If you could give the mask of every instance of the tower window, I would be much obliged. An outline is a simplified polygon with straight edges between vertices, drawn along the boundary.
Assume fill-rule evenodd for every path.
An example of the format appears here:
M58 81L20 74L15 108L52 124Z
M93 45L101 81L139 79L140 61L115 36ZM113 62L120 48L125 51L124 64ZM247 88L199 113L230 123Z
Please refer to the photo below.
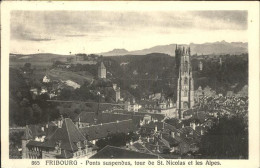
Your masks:
M187 97L187 90L184 90L184 97Z
M184 84L188 84L188 79L189 78L185 77L184 82Z
M184 70L184 72L188 72L188 61L185 61Z

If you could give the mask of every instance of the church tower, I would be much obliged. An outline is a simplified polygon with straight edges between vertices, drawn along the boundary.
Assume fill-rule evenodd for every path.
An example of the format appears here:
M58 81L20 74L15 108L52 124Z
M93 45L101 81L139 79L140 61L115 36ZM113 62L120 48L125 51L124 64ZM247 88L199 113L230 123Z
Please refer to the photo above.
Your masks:
M101 62L98 68L98 78L106 78L106 67L105 67L103 62Z
M203 69L203 64L200 60L199 65L199 70L202 71Z
M177 104L176 102L178 114L180 119L184 118L183 117L183 112L184 110L192 108L194 105L194 82L192 76L192 71L190 55L190 48L185 49L183 46L183 48L176 46L176 50L175 53L176 53L178 58L180 58L176 61L181 61L177 64L179 64L179 68L178 73L179 73L178 77L177 96Z

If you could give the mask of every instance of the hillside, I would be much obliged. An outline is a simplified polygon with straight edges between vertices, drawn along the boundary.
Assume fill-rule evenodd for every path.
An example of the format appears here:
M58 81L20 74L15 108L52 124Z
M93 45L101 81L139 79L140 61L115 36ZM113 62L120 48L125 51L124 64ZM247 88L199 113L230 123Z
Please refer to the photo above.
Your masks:
M65 58L72 56L70 55L61 55L49 53L44 53L30 54L26 55L20 54L14 54L10 53L10 58L12 59L16 59L18 62L18 60L23 61L21 60L37 61L53 61L61 59L67 59Z
M114 82L118 83L123 89L131 91L129 92L138 98L154 92L165 92L167 96L171 97L175 95L177 82L175 66L175 58L165 54L153 53L154 54L140 55L114 56L112 57L104 57L106 67L112 74L119 73L121 75L115 75L117 78L112 78ZM217 93L222 93L224 94L229 90L236 92L240 91L243 87L243 86L248 84L248 57L247 53L242 55L238 55L208 56L199 57L193 56L192 61L193 73L195 89L197 89L200 85L203 88L207 86L217 91ZM199 72L198 66L201 60L203 64L203 70ZM222 57L223 62L222 66L219 65L219 57ZM108 61L113 62L113 66L109 66Z
M205 43L201 44L190 43L189 45L187 44L178 44L186 47L190 46L191 48L191 55L196 54L200 55L202 54L206 55L213 54L217 55L222 54L238 54L247 53L248 51L248 45L247 43L237 42L231 42L231 43L224 41L220 41L222 42ZM144 55L152 53L162 53L167 54L173 56L175 56L175 51L176 45L174 42L173 44L165 45L160 45L145 49L133 51L128 51L124 49L115 49L111 51L107 52L103 52L99 54L101 55L106 56L113 56L134 55Z
M155 53L144 55L130 55L124 56L102 57L103 61L107 69L107 80L97 79L97 65L81 65L79 64L73 65L69 68L57 68L50 66L46 69L42 69L37 66L29 71L33 74L28 74L24 73L25 67L21 68L15 67L10 67L10 119L10 124L21 125L25 125L30 119L32 122L46 121L50 118L54 118L59 116L55 104L45 104L44 100L49 98L44 94L39 96L34 100L30 93L30 88L34 87L38 88L45 84L41 83L43 75L47 75L52 79L67 81L67 80L75 82L81 85L81 88L74 89L65 87L61 92L58 99L67 100L92 101L98 102L96 91L98 90L106 96L100 101L105 102L114 102L114 91L109 88L102 88L103 85L107 85L112 86L112 83L116 83L121 89L121 96L125 98L135 97L137 101L153 93L164 92L167 98L172 98L176 101L177 82L175 64L175 57L165 54ZM238 55L192 56L192 66L195 91L200 85L203 89L208 86L217 92L225 95L228 91L239 92L243 92L247 93L248 77L248 54ZM199 61L203 62L203 70L198 70ZM219 63L220 57L222 58L222 64ZM87 107L90 109L96 109L96 107ZM35 67L32 62L32 67Z

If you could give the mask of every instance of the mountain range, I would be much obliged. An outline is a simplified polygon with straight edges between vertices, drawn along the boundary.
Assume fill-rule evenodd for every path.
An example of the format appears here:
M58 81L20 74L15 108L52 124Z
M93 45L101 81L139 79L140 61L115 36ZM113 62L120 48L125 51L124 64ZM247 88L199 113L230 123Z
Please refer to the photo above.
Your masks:
M230 42L223 41L219 42L207 43L200 44L190 43L189 45L187 44L177 44L177 45L186 47L190 46L192 55L196 54L199 55L209 55L230 54L237 54L248 53L248 44L246 41L245 43L241 42ZM171 44L167 45L160 45L145 49L132 51L129 51L125 49L114 49L111 51L106 52L98 53L99 55L108 56L112 56L133 55L144 55L152 53L162 53L167 54L173 56L175 56L175 52L176 44Z

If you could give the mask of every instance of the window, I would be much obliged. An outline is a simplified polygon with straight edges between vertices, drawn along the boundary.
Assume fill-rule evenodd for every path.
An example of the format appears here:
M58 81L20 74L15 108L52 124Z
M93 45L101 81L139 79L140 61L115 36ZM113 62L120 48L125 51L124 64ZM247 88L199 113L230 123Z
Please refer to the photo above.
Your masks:
M77 147L80 148L81 148L81 146L80 142L77 142Z
M188 72L188 61L185 61L184 70L184 72Z
M87 140L84 140L84 144L86 147L88 143Z
M184 97L187 97L188 92L186 91L188 90L184 90Z
M186 76L184 79L184 84L188 84L188 78Z

